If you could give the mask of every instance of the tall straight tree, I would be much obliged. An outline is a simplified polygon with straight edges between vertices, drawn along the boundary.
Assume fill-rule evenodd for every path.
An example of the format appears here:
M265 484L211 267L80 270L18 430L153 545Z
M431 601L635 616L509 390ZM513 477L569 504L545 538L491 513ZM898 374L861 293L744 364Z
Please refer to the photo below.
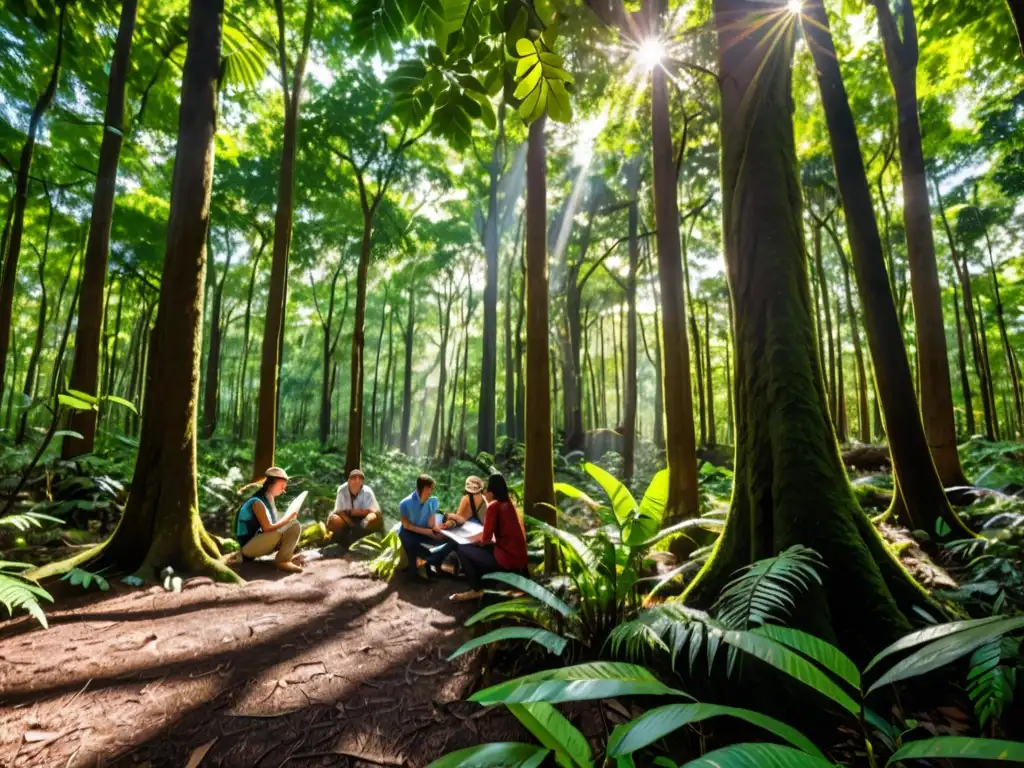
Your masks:
M891 0L869 0L876 9L888 70L895 94L907 249L917 345L921 415L929 447L941 481L946 487L967 485L958 455L949 367L939 279L918 110L917 81L919 46L912 0L901 0L897 3L899 27L890 7Z
M329 441L332 412L331 408L334 380L332 365L336 348L346 319L349 295L349 284L346 277L344 299L340 320L335 327L336 288L338 280L344 264L344 258L340 258L331 276L326 318L321 310L316 294L316 288L312 275L310 276L311 290L315 307L323 335L322 344L321 396L318 437L322 448L326 448Z
M264 471L274 463L277 430L278 380L284 319L286 288L294 209L294 188L299 129L300 108L315 14L315 0L306 0L305 14L300 52L290 74L287 47L283 0L274 0L277 28L276 44L284 109L282 149L279 171L270 282L261 357L257 428L253 470L253 479L261 477Z
M158 312L151 338L141 436L131 490L121 522L109 540L66 561L50 564L36 573L41 578L89 561L152 579L167 565L180 572L237 580L233 572L214 558L216 546L204 530L198 511L196 445L204 282L214 156L223 0L191 0L187 52L183 70L178 136Z
M864 311L865 328L874 364L898 490L906 520L912 527L943 537L952 535L960 538L973 535L949 505L931 455L916 400L913 381L894 303L868 181L854 121L822 0L809 0L806 10L807 20L802 26L815 62L819 89L827 123L839 192L842 200L857 282ZM941 535L937 526L940 520L944 523L945 536Z
M855 659L864 660L909 629L908 612L929 600L890 553L854 500L831 428L812 321L792 115L791 67L796 31L783 1L770 5L754 0L713 0L722 93L721 109L723 218L726 266L734 310L736 448L734 490L726 527L708 563L688 589L687 598L710 604L738 569L796 544L814 548L829 565L820 587L808 592L794 613L793 623L837 644Z
M8 235L5 239L7 251L3 254L3 271L0 280L0 394L4 384L11 333L13 301L24 228L25 211L27 206L31 171L37 139L44 113L50 108L55 96L62 66L65 43L67 4L66 0L60 0L54 56L49 75L42 92L35 103L29 119L28 130L16 169L0 154L0 160L15 176L15 191ZM14 389L12 376L12 396Z
M201 436L205 439L211 438L215 432L219 417L221 351L222 347L223 328L221 318L225 286L231 264L233 252L229 241L230 235L226 233L226 258L222 275L216 283L211 300L210 340L207 355L204 389ZM211 280L213 272L211 268Z
M122 0L120 19L110 67L104 122L81 284L70 388L93 395L97 394L100 337L103 309L103 298L115 198L117 173L124 129L125 95L133 35L136 22L138 0ZM69 429L81 435L81 439L71 436L65 437L62 446L62 457L69 459L93 450L96 427L96 413L92 411L76 411L70 420Z

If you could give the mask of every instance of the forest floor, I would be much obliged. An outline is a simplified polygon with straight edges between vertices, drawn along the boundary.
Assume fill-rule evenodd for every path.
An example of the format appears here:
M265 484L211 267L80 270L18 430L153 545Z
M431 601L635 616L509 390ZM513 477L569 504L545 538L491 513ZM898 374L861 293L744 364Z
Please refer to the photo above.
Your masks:
M115 583L105 595L61 600L48 616L51 628L45 631L23 618L0 625L0 766L150 766L264 766L302 768L318 766L423 766L445 753L488 740L515 740L524 734L504 708L485 709L463 701L479 682L472 652L449 662L447 656L471 635L462 625L476 606L453 604L446 598L459 587L447 578L428 584L407 582L400 573L391 583L375 580L361 563L341 558L311 561L303 574L286 575L259 561L239 568L248 583L238 588L200 578L187 581L179 594L157 587L136 591Z

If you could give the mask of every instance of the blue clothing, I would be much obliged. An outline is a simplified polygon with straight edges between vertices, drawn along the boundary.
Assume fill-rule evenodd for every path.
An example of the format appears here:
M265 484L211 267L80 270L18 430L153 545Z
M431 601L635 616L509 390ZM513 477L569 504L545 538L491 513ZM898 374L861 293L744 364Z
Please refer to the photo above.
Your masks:
M266 509L268 517L271 523L276 523L276 518L273 506L261 490L245 502L237 514L234 527L234 535L240 546L244 547L254 536L261 532L261 526L255 515L253 507L256 501L260 501Z
M433 547L438 546L439 542L428 536L401 528L398 535L401 544L406 554L407 560L407 571L414 574L418 571L416 559L423 558L436 567L437 563L434 563L430 551Z
M418 492L414 492L400 503L399 512L411 524L418 527L427 528L433 527L435 516L439 508L439 502L437 498L432 496L425 502L421 504Z

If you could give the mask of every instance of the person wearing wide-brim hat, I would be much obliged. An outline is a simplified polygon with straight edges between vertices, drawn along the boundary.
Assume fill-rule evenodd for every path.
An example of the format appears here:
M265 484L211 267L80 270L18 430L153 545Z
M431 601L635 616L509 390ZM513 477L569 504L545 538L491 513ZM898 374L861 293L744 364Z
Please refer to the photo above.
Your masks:
M251 560L277 551L274 564L281 570L299 574L303 569L291 560L301 532L301 526L295 512L278 519L275 501L287 488L288 474L280 467L267 468L261 489L244 503L236 516L233 528L234 535L240 546L243 559Z
M484 481L476 476L468 476L465 482L464 493L457 511L453 514L445 515L444 527L449 528L464 524L470 520L474 520L483 526L486 516L487 502L483 494L484 488ZM427 559L427 563L434 568L439 568L448 556L456 550L456 543L447 539L444 544Z

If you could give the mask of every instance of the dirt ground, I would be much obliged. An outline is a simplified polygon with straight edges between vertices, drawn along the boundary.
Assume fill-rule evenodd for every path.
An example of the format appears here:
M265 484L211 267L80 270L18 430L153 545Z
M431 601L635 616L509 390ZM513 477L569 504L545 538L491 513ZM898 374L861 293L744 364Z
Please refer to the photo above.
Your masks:
M305 573L287 576L262 563L247 564L240 570L249 583L244 588L216 584L207 579L190 579L178 595L157 587L135 590L113 584L111 593L61 600L49 615L50 630L41 630L23 618L0 625L0 766L151 766L247 766L402 766L417 768L452 750L491 740L523 740L525 734L503 708L485 710L463 700L479 683L472 653L448 663L447 656L471 635L462 625L475 606L451 604L446 598L461 585L446 578L430 584L406 583L399 574L391 585L372 579L360 562L326 558L309 564Z

